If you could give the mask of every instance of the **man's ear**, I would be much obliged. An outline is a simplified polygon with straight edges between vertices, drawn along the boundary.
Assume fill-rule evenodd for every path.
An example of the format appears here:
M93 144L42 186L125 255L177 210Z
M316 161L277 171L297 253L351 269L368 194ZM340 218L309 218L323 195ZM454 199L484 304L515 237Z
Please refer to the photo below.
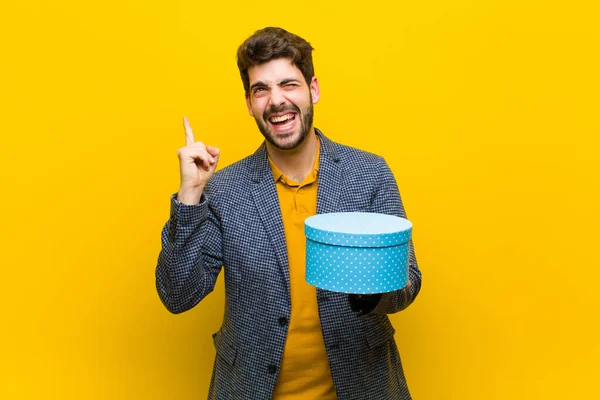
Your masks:
M248 111L251 117L255 117L254 116L251 104L250 96L248 95L245 96L246 102L246 106L247 104Z
M313 76L311 80L310 87L312 97L312 101L314 105L315 104L319 101L320 97L320 90L318 81L316 77L317 76Z

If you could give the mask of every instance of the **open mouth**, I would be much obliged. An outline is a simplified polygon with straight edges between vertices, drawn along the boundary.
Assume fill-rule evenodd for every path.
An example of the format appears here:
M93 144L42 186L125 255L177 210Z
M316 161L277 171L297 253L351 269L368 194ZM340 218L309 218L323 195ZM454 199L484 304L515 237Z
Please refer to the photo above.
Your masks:
M276 131L280 132L284 132L289 130L294 127L296 120L297 113L292 112L281 115L273 116L268 118L269 122Z

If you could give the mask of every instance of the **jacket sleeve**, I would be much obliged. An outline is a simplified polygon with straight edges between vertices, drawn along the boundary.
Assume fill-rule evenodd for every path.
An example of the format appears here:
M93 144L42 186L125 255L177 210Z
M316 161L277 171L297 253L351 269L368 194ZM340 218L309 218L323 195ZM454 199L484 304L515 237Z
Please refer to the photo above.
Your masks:
M396 181L391 170L383 158L380 158L380 164L377 166L379 179L377 181L376 189L373 195L371 205L371 211L373 212L393 215L407 219ZM411 287L383 294L372 312L382 314L391 314L402 310L409 306L416 298L421 288L421 272L418 266L414 250L412 239L409 243L409 278Z
M204 193L198 205L186 205L176 200L176 195L172 195L170 217L162 231L162 248L158 258L158 264L156 270L156 286L159 297L167 309L173 313L181 313L192 308L214 289L215 282L223 264L222 259L221 234L220 225L209 203L207 197Z

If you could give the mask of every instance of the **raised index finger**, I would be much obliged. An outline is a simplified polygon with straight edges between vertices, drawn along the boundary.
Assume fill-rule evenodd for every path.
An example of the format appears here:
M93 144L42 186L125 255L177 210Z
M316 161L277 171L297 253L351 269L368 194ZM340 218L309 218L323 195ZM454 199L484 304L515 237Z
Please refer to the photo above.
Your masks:
M186 139L186 145L190 145L194 143L195 141L193 132L191 126L187 117L184 117L183 120Z

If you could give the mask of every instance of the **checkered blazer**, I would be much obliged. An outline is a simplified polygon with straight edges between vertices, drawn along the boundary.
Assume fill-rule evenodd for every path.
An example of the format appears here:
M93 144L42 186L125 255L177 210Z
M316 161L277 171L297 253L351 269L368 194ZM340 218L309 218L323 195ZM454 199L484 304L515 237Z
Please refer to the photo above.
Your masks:
M173 313L180 313L192 308L213 290L218 275L223 267L225 287L225 314L221 328L213 336L216 354L208 399L231 400L263 400L271 398L282 358L291 310L287 252L277 192L264 143L254 154L215 173L207 185L199 205L184 205L172 197L170 218L162 231L162 246L156 271L157 291L166 308ZM350 309L348 295L317 289L318 306L323 336L335 388L339 400L372 400L411 399L394 339L394 330L387 315L402 310L412 303L420 290L421 276L411 243L409 273L413 285L408 289L384 294L374 311L360 317ZM406 217L397 186L390 169L382 157L332 142L316 129L320 138L321 154L319 165L317 213L364 211Z

